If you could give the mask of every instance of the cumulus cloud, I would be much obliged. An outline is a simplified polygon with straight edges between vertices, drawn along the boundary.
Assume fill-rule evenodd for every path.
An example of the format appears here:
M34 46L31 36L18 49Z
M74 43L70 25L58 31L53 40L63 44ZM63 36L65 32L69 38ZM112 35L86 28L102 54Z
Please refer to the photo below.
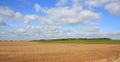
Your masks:
M110 3L105 6L105 9L109 11L111 14L116 15L120 15L120 0L119 1L113 2Z
M106 9L110 14L114 15L118 15L119 17L120 13L120 7L119 3L120 5L120 0L87 0L85 3L86 5L92 7L90 6L95 7L102 7Z
M16 12L14 15L13 19L16 21L19 21L23 19L20 19L24 16L19 12Z
M11 9L7 7L2 7L1 5L0 10L0 25L6 25L6 23L7 25L6 20L18 21L22 21L26 24L28 24L32 21L38 20L39 18L40 17L34 14L32 14L24 15L19 12L16 12Z
M0 26L4 26L8 25L1 16L0 21Z
M25 15L24 18L24 22L25 24L29 24L31 21L35 21L39 19L39 16L31 14L29 15Z
M86 5L91 6L100 7L104 5L105 4L111 0L87 0L85 3Z
M12 17L14 14L14 12L10 9L7 7L0 7L0 14L4 16Z
M65 6L68 2L68 0L61 0L55 5L58 6Z
M21 20L22 14L19 12L15 12L9 8L7 7L2 7L1 5L0 10L0 15L3 19L4 17L4 20L7 19L15 20L16 21Z
M36 4L34 5L36 12L44 12L48 9L45 8L42 8L39 4Z
M45 15L46 14L47 15L43 17L42 16L41 21L45 22L50 23L50 24L54 22L54 23L63 24L74 25L83 23L84 25L85 22L92 21L96 20L100 18L100 14L98 13L93 12L89 10L84 10L82 9L82 5L80 5L77 3L75 2L78 0L72 2L74 2L72 5L72 7L67 6L61 7L50 8L43 11ZM40 10L45 8L42 8L41 6L37 4L38 7L41 7L41 8L36 9L38 10L39 9ZM36 4L35 5L36 7Z
M39 18L40 17L34 14L32 14L24 15L19 12L16 12L11 9L7 7L0 7L0 23L1 25L5 25L7 23L4 21L8 20L17 21L22 21L26 24L28 24L32 21L38 20Z
M7 7L0 6L0 25L5 25L3 26L8 25L6 21L6 20L10 20L19 21L21 20L23 15L19 12L15 12L9 8Z

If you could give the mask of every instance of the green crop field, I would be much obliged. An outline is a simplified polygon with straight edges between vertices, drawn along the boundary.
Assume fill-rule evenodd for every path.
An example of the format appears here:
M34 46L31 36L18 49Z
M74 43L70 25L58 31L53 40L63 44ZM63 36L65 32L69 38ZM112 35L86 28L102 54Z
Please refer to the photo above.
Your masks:
M39 42L52 43L72 43L85 44L120 44L120 40L34 40L31 42Z

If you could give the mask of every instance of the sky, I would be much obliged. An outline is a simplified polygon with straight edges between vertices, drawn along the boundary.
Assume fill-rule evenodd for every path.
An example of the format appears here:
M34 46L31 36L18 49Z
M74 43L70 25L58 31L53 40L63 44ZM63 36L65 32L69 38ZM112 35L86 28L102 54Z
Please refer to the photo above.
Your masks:
M103 38L120 39L120 0L0 0L0 40L32 40L47 39L66 38Z

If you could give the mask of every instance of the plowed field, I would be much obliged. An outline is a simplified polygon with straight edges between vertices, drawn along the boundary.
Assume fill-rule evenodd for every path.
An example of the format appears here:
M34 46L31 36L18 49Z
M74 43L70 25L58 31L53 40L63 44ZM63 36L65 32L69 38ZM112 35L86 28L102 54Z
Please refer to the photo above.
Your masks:
M33 42L0 42L0 62L120 62L120 44L70 44L54 43L49 43Z

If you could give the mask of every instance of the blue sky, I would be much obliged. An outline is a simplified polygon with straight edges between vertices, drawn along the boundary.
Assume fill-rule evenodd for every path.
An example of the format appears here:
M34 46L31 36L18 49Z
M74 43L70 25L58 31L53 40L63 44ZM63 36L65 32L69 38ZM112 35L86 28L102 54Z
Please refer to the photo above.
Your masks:
M120 0L0 0L0 40L24 40L43 39L64 38L74 37L79 38L77 37L84 38L91 38L98 37L96 38L102 37L106 37L114 39L120 39Z

